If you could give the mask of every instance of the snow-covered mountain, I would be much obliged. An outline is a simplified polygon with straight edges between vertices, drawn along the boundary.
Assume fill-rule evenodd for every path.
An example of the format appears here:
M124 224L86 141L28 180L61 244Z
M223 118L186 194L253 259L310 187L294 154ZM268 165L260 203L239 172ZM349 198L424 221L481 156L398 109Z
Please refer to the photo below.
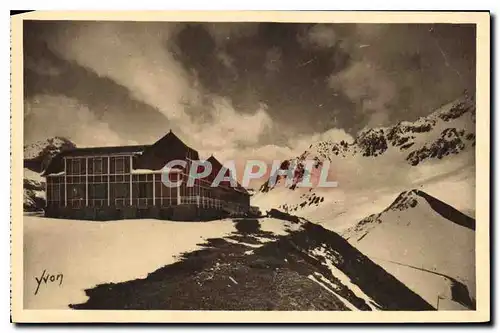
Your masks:
M409 164L416 165L432 158L440 159L451 154L457 154L466 148L475 146L475 103L472 98L468 97L444 106L427 117L422 117L414 122L401 122L391 127L366 129L360 132L352 144L344 142L337 143L328 141L318 143L315 148L318 155L326 159L331 159L332 155L340 155L344 157L359 154L366 157L376 157L382 155L391 150L399 151ZM310 153L305 152L304 157L310 156Z
M473 179L475 172L475 101L473 96L465 96L413 122L404 121L389 127L374 128L362 130L352 142L327 140L314 143L299 156L282 162L282 169L286 169L290 164L298 165L292 184L285 184L284 176L278 176L275 186L266 181L252 199L252 205L260 206L263 210L274 208L285 210L320 222L341 213L351 211L350 207L357 207L358 212L364 211L349 221L353 222L376 211L373 207L365 212L362 206L372 203L379 207L388 204L387 200L405 189L425 186L429 183L436 183L439 178L454 177L460 172L462 178ZM305 160L313 160L317 172L327 161L330 167L329 178L338 182L338 188L301 188L296 185L303 179ZM473 182L466 185L474 186ZM375 202L384 199L379 204Z
M370 215L344 232L343 236L354 246L430 303L436 306L439 298L441 309L456 309L465 308L470 309L475 307L475 220L436 198L422 191L416 189L402 192L391 205L379 213Z
M76 148L76 145L68 139L61 137L56 137L38 141L28 144L24 145L24 162L25 166L31 170L38 172L43 171L52 157L61 151L72 149Z
M43 178L40 175L45 169L52 158L54 156L61 151L76 148L76 146L68 139L60 137L55 137L35 142L24 146L24 168L23 183L24 201L23 206L25 211L41 211L45 206L46 195L45 194L45 186Z
M274 208L306 218L312 222L339 233L364 254L419 295L434 307L441 309L470 309L475 307L475 171L475 102L473 97L465 96L413 122L402 122L390 127L366 129L360 132L352 142L321 141L313 144L301 156L282 162L283 169L294 163L301 166L307 160L313 160L318 170L329 161L331 170L329 174L339 183L335 188L301 188L295 184L301 180L303 173L299 167L291 184L286 184L282 176L274 187L266 182L252 198L252 204L260 207L263 211Z

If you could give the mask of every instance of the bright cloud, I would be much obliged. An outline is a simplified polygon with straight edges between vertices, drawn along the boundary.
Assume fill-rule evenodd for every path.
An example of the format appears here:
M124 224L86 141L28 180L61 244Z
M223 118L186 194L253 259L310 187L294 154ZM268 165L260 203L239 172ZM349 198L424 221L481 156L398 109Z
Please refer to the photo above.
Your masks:
M56 136L60 136L69 138L78 146L99 146L127 144L135 144L137 143L122 137L112 130L107 123L97 118L93 112L85 106L80 104L77 100L62 96L39 95L30 100L26 101L24 113L25 142L31 142Z
M228 99L216 96L210 96L211 104L203 105L207 100L200 97L205 93L190 72L186 72L169 51L167 45L174 26L169 30L164 25L148 24L142 29L133 29L127 24L111 22L100 22L91 24L68 25L68 29L60 29L59 34L50 39L49 44L63 58L74 61L103 77L107 77L128 88L132 95L137 99L155 107L172 123L171 127L181 134L182 138L201 151L213 151L235 150L240 146L257 145L261 134L272 126L272 121L268 114L264 104L252 113L236 111ZM184 109L186 104L197 105L206 115L187 114ZM77 38L67 38L69 33ZM230 59L222 57L229 64ZM94 38L97 34L101 38Z

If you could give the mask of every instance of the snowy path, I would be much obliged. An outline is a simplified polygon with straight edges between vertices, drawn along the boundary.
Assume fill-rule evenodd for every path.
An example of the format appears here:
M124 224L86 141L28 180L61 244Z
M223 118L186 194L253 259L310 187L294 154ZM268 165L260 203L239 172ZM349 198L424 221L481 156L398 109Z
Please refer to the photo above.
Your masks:
M460 304L468 309L474 309L475 307L474 303L471 298L469 290L465 284L450 276L439 272L411 265L398 262L392 260L388 260L380 258L371 257L372 260L377 261L383 261L410 268L416 270L424 272L445 278L449 281L451 285L450 289L451 295L451 301L455 302ZM437 304L439 304L439 299L446 299L446 297L442 294L437 295L438 300ZM441 310L445 310L442 307Z

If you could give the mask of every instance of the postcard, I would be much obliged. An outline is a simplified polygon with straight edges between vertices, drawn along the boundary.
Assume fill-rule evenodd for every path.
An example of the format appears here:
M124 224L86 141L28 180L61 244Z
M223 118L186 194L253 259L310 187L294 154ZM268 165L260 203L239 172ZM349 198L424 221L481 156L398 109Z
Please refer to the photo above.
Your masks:
M131 12L92 12L32 11L11 16L12 147L11 190L11 321L18 323L87 322L170 323L329 323L490 322L490 164L490 17L488 12Z

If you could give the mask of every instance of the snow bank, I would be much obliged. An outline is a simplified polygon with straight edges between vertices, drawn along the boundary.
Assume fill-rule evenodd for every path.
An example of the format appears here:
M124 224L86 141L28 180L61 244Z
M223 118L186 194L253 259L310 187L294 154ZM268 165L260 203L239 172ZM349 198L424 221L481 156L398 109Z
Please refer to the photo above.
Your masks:
M436 308L438 307L438 296L443 297L446 299L451 299L451 285L449 280L443 277L428 272L422 271L409 267L389 262L381 259L370 258L376 263L396 278L401 281L410 289L417 293L430 304ZM439 310L445 310L450 309L442 301L444 299L439 299ZM455 304L455 302L447 302L451 303Z
M272 218L265 218L259 219L260 225L260 229L263 231L271 232L276 235L281 236L287 235L291 231L298 230L301 226L301 224Z
M177 168L163 168L159 170L143 169L133 169L131 170L131 174L160 174L160 175L164 173L180 173L183 171Z
M177 222L146 219L140 220L127 220L103 222L53 219L24 215L24 307L31 309L61 309L68 308L68 304L85 302L87 298L84 293L84 289L91 288L97 284L109 282L120 282L144 277L149 273L163 266L177 261L177 256L184 252L195 250L206 238L223 237L236 230L231 220L222 220L210 222ZM39 278L44 270L49 274L64 274L62 286L55 284L41 285L37 295L34 295L37 285L35 277Z
M354 311L358 310L354 305L345 298L343 297L338 293L333 290L335 288L328 279L325 278L322 274L315 272L316 276L312 275L308 275L308 278L314 282L318 284L323 288L338 298L349 310Z
M265 244L253 244L240 241L234 240L235 239L225 238L225 241L229 242L229 243L241 245L248 247L255 248L259 248L263 246Z
M361 299L373 310L378 310L376 302L367 295L355 284L351 280L343 271L337 268L332 260L324 247L313 249L312 254L315 256L324 258L324 261L322 261L330 270L333 276L339 280L341 284L345 286L354 293L357 297Z
M439 274L453 278L466 285L471 297L475 298L475 231L464 227L441 216L421 197L414 195L417 200L417 206L401 210L397 209L387 211L379 215L377 219L365 224L358 230L348 230L345 235L354 246L425 299L431 304L436 305L438 295L449 295L450 285L449 280Z
M39 183L44 182L45 180L44 178L40 176L40 174L31 170L27 168L24 168L24 172L23 173L24 179L26 179L38 182Z

